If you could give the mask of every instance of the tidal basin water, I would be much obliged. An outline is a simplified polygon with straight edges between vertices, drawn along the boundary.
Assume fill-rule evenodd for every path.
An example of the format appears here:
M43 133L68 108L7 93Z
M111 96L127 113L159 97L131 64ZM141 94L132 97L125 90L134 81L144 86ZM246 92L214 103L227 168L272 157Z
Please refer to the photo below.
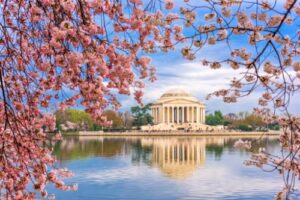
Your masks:
M79 200L110 199L146 200L202 199L273 199L282 186L282 178L277 172L269 173L264 172L260 169L243 165L243 161L250 157L250 153L233 148L234 143L239 137L189 137L185 136L179 137L98 137L67 137L53 148L59 162L60 167L66 167L74 172L75 176L67 179L66 183L78 183L78 192L64 192L54 189L51 185L48 189L49 194L55 193L57 199ZM276 138L271 137L260 140L248 138L255 141L254 150L264 145L269 153L279 153L280 148Z

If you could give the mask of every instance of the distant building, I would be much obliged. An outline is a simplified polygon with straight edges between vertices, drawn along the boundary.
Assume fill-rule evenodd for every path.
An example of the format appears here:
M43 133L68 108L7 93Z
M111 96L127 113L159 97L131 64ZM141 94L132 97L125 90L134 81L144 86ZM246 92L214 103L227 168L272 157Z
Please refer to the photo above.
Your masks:
M225 115L224 118L230 120L237 120L238 118L238 116L234 113L229 113Z
M175 127L176 129L181 128L185 128L189 126L201 125L205 124L205 104L201 102L196 98L189 93L183 90L176 89L174 90L170 90L163 94L160 99L153 103L151 107L151 112L154 122L154 124L159 125L165 125Z

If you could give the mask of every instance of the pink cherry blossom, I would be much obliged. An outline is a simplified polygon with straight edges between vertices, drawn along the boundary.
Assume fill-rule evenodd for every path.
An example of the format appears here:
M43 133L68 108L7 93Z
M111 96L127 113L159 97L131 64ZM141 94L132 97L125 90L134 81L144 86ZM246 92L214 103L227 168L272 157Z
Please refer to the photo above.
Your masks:
M174 5L174 2L171 0L167 0L165 4L166 9L169 10L173 9Z
M267 122L279 124L283 130L279 140L283 149L289 152L288 156L277 158L264 151L254 154L246 164L262 167L273 164L285 176L285 186L280 196L288 196L294 187L293 180L299 178L299 162L294 158L299 158L299 118L291 114L288 106L293 95L299 91L300 66L299 61L300 50L298 38L300 32L294 26L299 20L300 9L296 0L287 0L274 6L271 1L205 1L189 3L189 0L184 0L178 9L174 9L176 1L166 0L161 7L139 0L120 1L96 0L83 1L63 0L52 0L26 1L10 0L0 2L0 7L2 15L0 35L1 66L0 71L0 141L4 144L2 153L7 156L0 161L0 194L9 199L35 199L37 191L44 197L48 196L44 186L50 183L63 190L77 190L77 185L67 185L61 180L61 176L68 176L72 173L55 169L55 158L51 156L51 148L42 146L49 138L54 141L61 140L61 134L49 134L55 130L55 118L44 110L81 105L91 114L96 122L103 125L112 125L101 115L108 106L120 107L116 93L123 95L133 94L138 102L142 103L144 80L156 81L156 71L148 55L157 51L168 52L175 49L179 43L179 48L184 59L195 60L199 57L198 62L215 70L229 66L235 70L239 70L239 77L232 77L229 88L221 89L208 95L220 97L227 103L232 103L256 91L263 91L257 102L264 108L258 112ZM222 53L216 52L215 59L211 61L207 58L202 58L202 53L207 45L213 45ZM246 141L238 141L235 146L251 148L251 144ZM266 111L267 106L273 107L275 113L284 113L279 116ZM31 191L28 187L30 182L34 186ZM217 59L221 53L225 58ZM167 13L172 9L175 13Z
M170 28L179 18L174 14L164 14L158 11L145 12L143 2L139 0L130 0L128 7L119 2L89 0L87 1L59 0L22 1L12 0L10 1L0 1L0 7L2 12L0 48L4 59L0 60L1 67L0 74L0 140L5 146L2 153L6 155L4 159L0 160L0 198L5 197L9 199L36 199L36 191L45 199L48 195L45 189L46 185L52 183L58 188L64 190L77 190L77 184L67 185L60 178L72 175L69 171L56 169L54 165L56 160L51 154L51 147L45 146L48 140L55 142L62 139L61 133L55 133L55 119L52 113L54 108L65 108L81 104L92 115L95 122L105 126L112 125L101 115L108 106L121 107L115 92L125 95L132 94L130 89L134 88L133 94L138 102L141 103L144 85L143 81L148 78L152 81L156 80L155 68L151 63L150 57L141 55L155 52L156 44L164 43L166 51L173 49L173 33ZM105 23L98 20L99 15L104 16ZM33 188L28 187L30 181ZM175 4L170 3L168 8ZM114 27L116 32L111 33Z

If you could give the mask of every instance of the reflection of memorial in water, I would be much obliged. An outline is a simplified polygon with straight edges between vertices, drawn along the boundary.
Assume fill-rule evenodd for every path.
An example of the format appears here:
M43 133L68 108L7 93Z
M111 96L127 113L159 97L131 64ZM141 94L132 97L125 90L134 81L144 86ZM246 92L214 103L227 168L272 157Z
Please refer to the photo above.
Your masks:
M163 138L156 139L154 138L152 139L142 139L142 146L152 146L153 150L152 151L152 165L157 167L164 173L169 177L177 179L185 178L189 176L200 166L204 164L205 160L205 144L206 144L204 139L191 139L169 138L161 139Z
M79 159L84 159L94 157L115 158L113 157L120 156L129 157L133 163L138 164L143 163L154 167L158 167L166 174L171 177L186 177L193 172L196 168L204 163L205 159L205 155L213 156L216 159L220 160L225 149L230 150L233 146L234 142L240 138L238 137L223 137L219 136L215 137L211 136L207 137L185 137L187 136L176 137L96 137L83 136L85 137L66 137L61 141L54 145L54 153L59 161ZM261 146L258 145L257 148Z

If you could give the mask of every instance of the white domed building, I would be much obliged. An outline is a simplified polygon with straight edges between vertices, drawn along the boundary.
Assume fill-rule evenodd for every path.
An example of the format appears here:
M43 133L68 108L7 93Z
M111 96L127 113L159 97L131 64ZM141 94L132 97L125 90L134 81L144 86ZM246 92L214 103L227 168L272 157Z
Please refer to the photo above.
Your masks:
M151 113L155 124L164 126L165 125L169 126L170 125L176 129L186 128L190 126L194 127L198 125L202 125L205 124L205 104L201 102L196 98L190 94L190 93L180 89L174 89L168 91L161 96L157 101L152 104L151 109Z

